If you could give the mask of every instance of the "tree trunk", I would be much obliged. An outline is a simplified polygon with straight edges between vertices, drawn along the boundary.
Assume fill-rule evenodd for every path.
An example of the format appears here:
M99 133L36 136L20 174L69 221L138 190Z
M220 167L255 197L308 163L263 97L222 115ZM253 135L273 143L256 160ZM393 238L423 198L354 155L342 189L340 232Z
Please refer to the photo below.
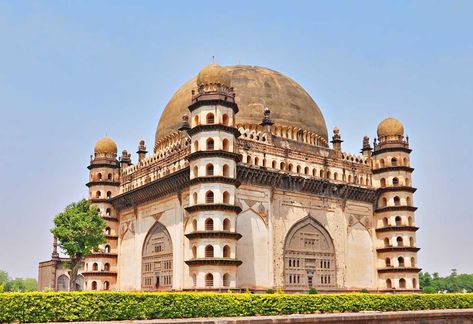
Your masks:
M75 258L71 258L71 270L72 270L70 278L69 290L71 291L75 291L76 289L76 283L80 266L81 265L82 257L77 257Z

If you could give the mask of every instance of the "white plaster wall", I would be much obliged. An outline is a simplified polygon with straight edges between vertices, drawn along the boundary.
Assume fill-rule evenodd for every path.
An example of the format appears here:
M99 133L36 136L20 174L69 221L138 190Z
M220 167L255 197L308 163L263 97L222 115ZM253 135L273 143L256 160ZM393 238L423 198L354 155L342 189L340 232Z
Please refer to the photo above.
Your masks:
M348 231L347 238L346 261L346 288L356 288L360 289L367 288L374 288L375 284L373 273L373 269L375 269L375 265L373 257L374 251L372 239L371 235L365 227L359 223L357 223Z

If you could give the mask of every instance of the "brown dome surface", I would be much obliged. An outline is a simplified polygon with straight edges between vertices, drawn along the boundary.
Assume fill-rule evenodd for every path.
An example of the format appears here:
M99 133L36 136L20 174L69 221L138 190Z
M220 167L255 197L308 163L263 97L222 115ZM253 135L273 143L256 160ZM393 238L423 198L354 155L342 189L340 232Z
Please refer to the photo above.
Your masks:
M95 144L94 152L97 153L117 153L117 146L115 142L110 138L109 137L105 137L101 139Z
M233 66L223 67L224 71L231 76L231 85L234 89L239 110L235 120L237 124L258 124L262 122L264 106L271 110L271 118L274 123L283 125L296 127L314 132L327 140L327 129L324 118L318 106L306 91L292 79L278 72L262 67L237 65ZM182 86L173 96L162 113L156 132L156 141L177 130L181 123L182 115L189 114L188 107L191 102L191 90L196 89L196 77Z
M390 117L385 119L378 125L377 132L378 137L395 136L400 136L404 135L404 127L402 123L398 120L394 118Z

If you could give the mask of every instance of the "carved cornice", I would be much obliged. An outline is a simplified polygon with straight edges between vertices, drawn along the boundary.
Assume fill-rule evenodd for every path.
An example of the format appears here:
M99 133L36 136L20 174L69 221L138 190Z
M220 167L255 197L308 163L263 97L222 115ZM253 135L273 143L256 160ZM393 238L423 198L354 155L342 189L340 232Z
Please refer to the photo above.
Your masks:
M234 259L228 258L201 258L197 259L193 259L185 261L186 264L190 266L195 265L233 265L238 266L242 264L242 261Z
M105 235L106 239L109 240L118 240L118 236L114 235Z
M387 267L383 268L379 268L377 271L380 273L397 273L401 272L408 273L417 273L421 271L422 270L421 268L413 267Z
M215 203L211 204L199 204L186 207L185 206L186 211L190 213L198 211L212 211L216 210L221 211L233 211L237 213L239 213L242 211L241 207L233 205L227 204L222 204Z
M112 253L96 252L92 252L91 254L85 257L86 258L98 258L96 257L105 258L117 258L118 256L118 254L116 253Z
M376 232L398 232L402 231L415 232L419 229L419 227L411 226L387 226L389 227L378 228L377 227Z
M401 251L408 252L417 252L421 249L417 247L398 246L394 247L393 245L393 247L389 247L377 248L377 252L379 253L388 252L397 252Z
M119 222L118 218L117 217L109 216L100 216L104 219L108 221L115 222Z
M105 276L117 276L117 272L115 271L86 271L79 274L83 274L81 275L88 277L93 277L98 276L96 277Z
M240 181L238 180L239 179L220 176L204 176L200 177L199 175L199 177L192 179L189 181L189 185L192 185L202 183L218 183L229 184L233 185L237 187L240 185Z
M110 200L116 210L120 210L126 208L132 207L137 204L166 196L167 195L180 191L188 186L189 182L189 166L176 172L129 191L121 194L111 199Z
M415 212L417 209L417 207L411 206L385 206L387 207L378 208L374 211L377 213L387 212L392 211L408 211Z
M417 188L412 187L408 186L390 186L386 187L383 187L376 190L380 193L389 192L394 192L403 191L412 193L416 192Z
M199 158L218 157L223 158L227 158L235 160L236 162L240 162L241 158L240 154L232 152L221 150L212 150L210 151L197 151L192 153L187 156L187 159L189 162Z
M233 135L237 138L241 135L240 131L236 128L228 126L221 124L204 124L206 125L201 124L194 127L187 131L190 136L192 136L198 133L206 131L221 131L232 134Z
M376 193L374 189L365 188L343 184L332 183L326 180L292 175L282 172L269 170L265 168L250 167L240 164L237 169L238 177L243 184L251 184L263 186L267 186L283 190L307 193L322 196L337 198L345 200L354 200L372 203L375 199Z
M227 231L197 231L190 233L184 235L189 239L189 240L203 238L222 238L239 240L242 236L240 233L238 233Z
M209 95L205 96L209 99L201 99L194 102L189 106L188 107L189 111L191 112L200 107L205 106L213 106L217 105L226 107L230 108L234 111L235 115L239 111L238 106L235 102L233 102L226 100L231 97L226 95L215 94L212 99Z
M391 152L403 152L408 153L408 154L412 152L412 150L408 148L404 147L383 147L385 148L381 148L374 150L375 151L371 154L374 156L384 153Z
M112 198L91 198L88 200L92 203L111 203Z
M96 186L96 185L111 186L116 187L120 186L120 182L114 181L102 180L104 181L91 181L87 183L86 184L87 187Z
M120 168L119 161L115 160L113 161L108 162L106 161L92 161L90 165L87 167L90 171L91 170L95 168L107 168L116 169Z
M373 175L374 174L378 174L386 172L395 171L403 171L412 173L414 170L414 168L406 166L390 166L388 167L384 167L372 170Z

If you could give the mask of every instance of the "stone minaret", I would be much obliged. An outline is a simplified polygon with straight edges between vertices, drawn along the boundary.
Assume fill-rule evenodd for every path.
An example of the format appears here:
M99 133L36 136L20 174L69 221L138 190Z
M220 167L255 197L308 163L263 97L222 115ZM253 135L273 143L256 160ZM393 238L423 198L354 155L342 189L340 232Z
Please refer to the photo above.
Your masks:
M411 175L414 169L410 167L410 151L408 142L404 136L404 127L397 119L387 118L379 124L377 132L378 139L373 152L373 184L377 189L378 198L375 215L377 242L379 289L385 291L414 291L419 289L418 274L420 270L417 266L417 253L419 249L416 245L415 213L416 207L413 206L413 193L417 190L412 187Z
M190 164L190 182L189 205L186 209L189 214L190 230L185 235L189 241L190 257L186 262L189 267L189 275L194 289L224 289L235 288L239 285L236 281L237 268L241 263L236 257L237 242L242 236L236 232L236 218L241 209L236 204L235 198L238 182L236 177L237 167L240 157L237 153L237 139L239 132L234 126L234 118L238 110L233 90L230 86L230 79L219 65L212 64L205 67L199 74L197 78L197 93L193 92L192 102L189 107L190 113L190 128L188 132L191 139L191 154L187 157Z
M116 288L117 276L117 258L118 226L118 219L114 209L109 200L119 193L120 162L117 159L117 147L115 143L112 139L106 137L98 141L95 146L94 155L88 168L90 170L89 181L87 185L89 188L89 199L100 211L107 224L105 231L107 242L99 247L98 251L95 251L85 259L83 274L85 282L85 290L110 290Z

